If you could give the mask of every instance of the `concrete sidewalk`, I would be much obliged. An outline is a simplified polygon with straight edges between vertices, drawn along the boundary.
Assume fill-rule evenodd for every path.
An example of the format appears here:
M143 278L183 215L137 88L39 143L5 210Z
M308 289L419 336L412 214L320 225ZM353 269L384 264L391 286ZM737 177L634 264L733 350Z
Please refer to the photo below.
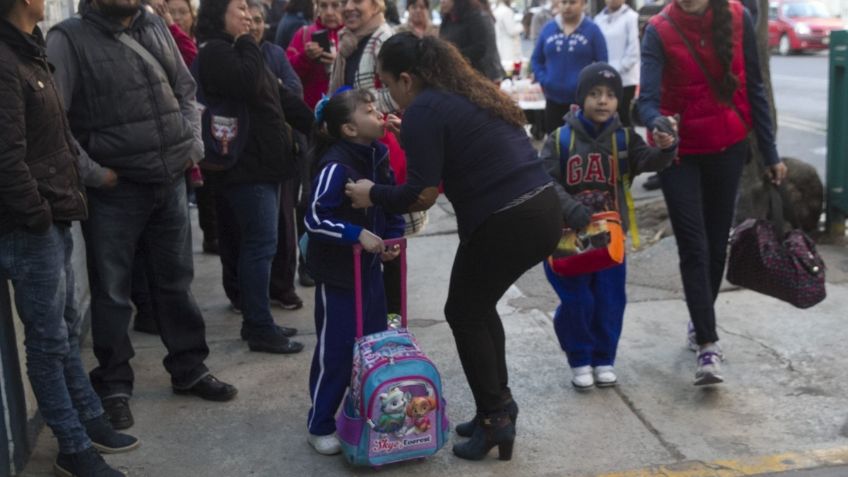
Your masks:
M437 456L423 461L385 467L378 471L350 468L341 456L325 457L315 454L305 441L305 423L309 402L307 379L315 339L311 290L298 289L307 306L295 312L274 309L278 324L298 327L306 351L293 357L251 353L238 337L241 316L231 313L220 283L219 257L195 253L196 278L193 289L207 320L211 372L239 387L239 396L231 403L214 403L173 395L161 362L165 350L158 338L134 333L136 388L132 404L136 424L130 431L143 440L140 450L106 458L132 476L325 476L337 475L624 476L736 476L847 463L848 367L845 360L848 250L822 246L829 268L829 298L807 312L749 291L731 290L721 295L717 306L722 342L727 355L726 384L707 388L693 387L694 355L684 348L687 314L681 295L673 238L629 258L629 303L618 358L620 387L578 394L570 385L570 375L550 322L556 303L539 267L527 273L501 302L513 391L521 409L515 455L511 462L498 462L493 455L480 463L455 459L448 444ZM411 329L441 370L452 424L473 415L472 401L442 309L457 239L450 206L442 200L432 211L426 234L410 239L409 313ZM45 429L24 475L49 476L56 451L55 438ZM93 363L90 343L82 350L87 364ZM195 250L200 250L199 233L195 234Z

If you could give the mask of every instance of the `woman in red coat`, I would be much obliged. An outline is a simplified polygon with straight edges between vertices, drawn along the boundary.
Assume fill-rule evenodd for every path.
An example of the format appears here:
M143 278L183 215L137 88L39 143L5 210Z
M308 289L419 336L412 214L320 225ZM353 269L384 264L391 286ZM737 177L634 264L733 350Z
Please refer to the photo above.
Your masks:
M300 78L304 88L304 100L312 109L329 89L329 70L336 57L338 42L338 32L343 26L341 13L342 9L342 0L318 0L316 8L317 17L314 24L302 27L294 35L286 53L289 61ZM330 51L323 50L319 44L313 40L313 33L326 30L330 43Z

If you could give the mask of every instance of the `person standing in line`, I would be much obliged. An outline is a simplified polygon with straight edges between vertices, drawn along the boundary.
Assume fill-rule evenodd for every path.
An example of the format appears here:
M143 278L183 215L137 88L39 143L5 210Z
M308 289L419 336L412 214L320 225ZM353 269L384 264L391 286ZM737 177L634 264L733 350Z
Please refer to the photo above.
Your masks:
M284 109L293 98L305 110L307 129L311 126L311 112L270 70L262 52L250 32L249 10L245 0L203 0L198 15L197 35L201 46L194 68L204 98L221 98L242 108L244 116L239 116L238 134L244 134L243 145L234 164L225 170L208 171L209 180L215 183L217 216L224 289L234 308L242 311L243 317L240 335L251 351L284 354L301 352L303 344L289 339L297 333L296 329L277 325L271 312L269 291L272 263L277 250L280 184L295 175L295 161L291 127L286 123L296 118L286 116ZM207 154L214 150L213 144L207 142Z
M92 186L114 187L117 179L113 171L79 160L62 104L51 74L42 33L36 24L44 18L45 4L43 0L1 0L0 5L0 120L4 126L0 134L0 280L10 280L14 289L14 302L24 329L27 373L42 417L57 439L59 451L54 467L56 473L97 477L121 477L125 475L107 464L97 451L113 453L130 451L140 446L137 438L114 431L82 365L80 354L80 330L83 322L75 298L74 270L70 259L74 247L70 223L86 219L87 209L81 179L83 173Z
M564 117L574 103L579 72L588 65L598 61L607 62L608 58L606 43L599 27L584 14L587 0L562 0L559 15L545 25L536 43L531 59L531 65L535 80L540 84L546 100L544 124L547 133L551 132L562 124Z
M440 185L455 208L460 242L452 268L445 314L454 336L460 359L478 411L473 419L456 427L457 434L472 439L455 445L454 453L462 459L481 460L497 445L501 460L511 460L518 409L508 384L504 329L495 304L516 280L553 251L561 235L562 217L555 189L525 131L523 110L491 81L475 71L452 44L433 37L419 38L411 33L401 33L385 42L379 57L379 76L404 112L402 123L397 118L389 119L389 128L399 131L408 156L407 182L400 186L380 185L364 179L345 186L355 208L380 206L393 213L429 209L438 198Z
M200 134L200 120L195 98L196 86L164 21L141 6L139 0L83 0L79 15L59 23L49 33L47 43L48 58L56 65L54 77L81 154L117 173L118 183L114 188L88 190L89 218L83 225L89 269L93 346L98 365L90 373L91 380L115 429L123 429L134 425L129 403L135 379L130 362L134 352L128 332L132 311L130 294L133 259L137 242L144 240L147 249L156 323L168 352L164 360L175 393L195 395L207 400L230 401L237 393L236 388L213 377L204 363L208 355L204 321L190 289L194 275L185 171L202 159L203 146Z
M753 131L771 181L778 184L785 178L786 168L777 154L774 131L762 79L754 29L750 16L739 2L725 0L674 0L652 19L646 28L642 45L641 89L637 104L640 116L649 129L656 127L664 116L679 115L679 159L659 175L678 249L683 287L689 314L688 347L697 353L694 385L723 383L721 368L723 356L716 330L715 302L723 279L729 232L734 214L739 182L745 162L750 158L749 131Z
M638 14L622 0L606 0L606 6L594 19L604 36L607 48L609 63L621 76L623 86L622 95L619 99L618 108L619 119L626 128L632 126L630 115L630 108L639 82L640 64L638 18Z
M295 310L303 307L303 302L295 290L295 278L297 266L298 235L296 228L296 217L295 210L299 182L297 174L282 181L280 191L277 250L272 263L269 295L271 302L287 310ZM291 66L284 50L277 45L263 39L264 25L264 10L259 0L250 0L248 4L251 21L251 33L262 51L266 64L290 94L300 99L303 99L303 87L298 76ZM311 120L311 110L308 115Z

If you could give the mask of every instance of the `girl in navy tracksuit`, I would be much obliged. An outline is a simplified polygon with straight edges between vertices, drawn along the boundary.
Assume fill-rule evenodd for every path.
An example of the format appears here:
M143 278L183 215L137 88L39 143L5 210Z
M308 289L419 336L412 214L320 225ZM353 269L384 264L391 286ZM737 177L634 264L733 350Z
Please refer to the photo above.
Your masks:
M654 140L664 149L649 146L630 128L624 129L616 113L619 99L623 93L621 78L614 68L605 63L596 63L581 70L577 87L577 98L583 109L566 117L565 133L552 134L543 147L541 157L549 173L555 180L562 205L566 224L576 230L587 226L593 213L617 210L626 226L625 187L630 186L621 179L626 171L631 177L641 172L661 170L670 164L676 154L673 128L665 128L670 132L653 131ZM547 277L562 302L555 312L554 328L573 372L572 384L579 389L588 389L595 385L602 387L615 385L617 380L613 367L626 304L625 285L626 267L624 263L596 272L570 277L556 275L546 261L544 266Z
M387 326L387 314L381 263L398 257L398 249L386 250L381 237L387 239L403 237L404 222L401 216L387 213L379 206L355 210L345 193L345 184L365 178L377 184L395 185L389 164L387 147L376 141L385 134L385 122L373 103L374 97L365 90L350 90L336 94L316 107L318 145L315 156L313 191L305 221L309 236L307 251L307 266L316 283L315 323L318 342L314 353L310 377L310 391L312 406L308 414L309 443L320 453L328 455L340 452L335 434L335 417L351 377L353 344L355 340L355 300L352 246L358 243L365 249L362 255L362 299L364 330L365 335L385 330Z

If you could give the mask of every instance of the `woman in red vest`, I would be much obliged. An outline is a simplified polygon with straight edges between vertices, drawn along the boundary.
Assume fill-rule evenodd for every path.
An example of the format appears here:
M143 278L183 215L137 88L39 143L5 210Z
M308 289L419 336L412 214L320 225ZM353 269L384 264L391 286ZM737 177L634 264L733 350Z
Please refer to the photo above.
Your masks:
M786 170L777 153L772 121L762 82L753 24L747 11L736 0L674 0L650 20L643 39L639 112L649 130L671 127L669 117L679 115L679 157L672 166L660 173L661 183L679 250L680 266L685 296L691 319L689 327L689 347L698 352L695 385L715 384L723 381L720 368L722 355L718 342L714 306L724 271L727 243L742 169L749 155L748 132L753 130L771 180L778 184L785 176Z

